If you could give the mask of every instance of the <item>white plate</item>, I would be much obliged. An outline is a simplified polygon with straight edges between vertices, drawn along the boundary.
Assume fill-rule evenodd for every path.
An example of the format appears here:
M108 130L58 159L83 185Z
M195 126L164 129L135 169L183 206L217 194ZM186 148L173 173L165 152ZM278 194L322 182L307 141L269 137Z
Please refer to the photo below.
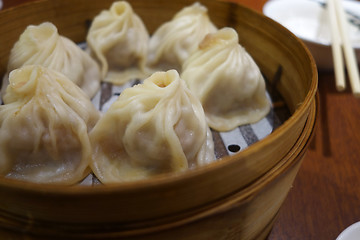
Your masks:
M357 222L351 225L347 228L338 236L336 240L359 240L360 238L360 222Z
M331 48L331 37L328 14L326 10L325 1L321 0L270 0L263 6L263 13L267 16L278 22L287 28L297 36L303 40L311 52L317 64L318 68L323 69L331 69L333 66ZM350 38L356 50L356 54L359 62L360 62L360 2L345 0L343 3L344 9L348 12L347 16L349 20L349 28ZM354 15L358 16L357 20L354 16Z

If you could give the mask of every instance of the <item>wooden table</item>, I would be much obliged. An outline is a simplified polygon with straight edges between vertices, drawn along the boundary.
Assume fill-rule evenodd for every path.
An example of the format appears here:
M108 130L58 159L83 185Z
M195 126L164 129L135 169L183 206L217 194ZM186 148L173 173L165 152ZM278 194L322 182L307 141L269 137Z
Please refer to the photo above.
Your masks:
M329 240L334 239L348 226L360 220L360 103L360 99L354 98L349 90L341 93L336 91L333 72L323 72L319 71L319 87L321 106L317 130L301 168L290 192L281 209L277 220L267 240ZM266 0L232 0L243 4L260 12ZM30 0L3 0L5 8Z

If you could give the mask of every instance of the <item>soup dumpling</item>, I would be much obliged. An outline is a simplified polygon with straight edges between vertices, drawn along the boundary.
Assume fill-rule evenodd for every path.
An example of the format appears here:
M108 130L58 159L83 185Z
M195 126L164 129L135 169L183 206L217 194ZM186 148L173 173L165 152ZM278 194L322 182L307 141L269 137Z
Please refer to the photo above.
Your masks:
M46 22L36 26L32 25L28 26L25 31L21 34L19 39L14 45L10 54L7 70L8 74L11 71L26 65L40 65L62 73L81 88L91 99L99 89L101 79L99 66L91 57L71 40L59 34L56 26L49 22ZM3 81L2 94L3 95L8 83L8 75L6 75Z
M206 122L204 113L201 105L197 98L193 96L175 70L171 70L167 72L157 72L145 79L143 84L136 85L123 91L117 100L111 106L91 132L90 137L94 152L91 166L95 174L101 182L106 183L129 181L147 178L161 173L178 172L214 161L214 144L210 130Z
M179 72L181 71L181 67L183 63L189 56L192 52L196 50L197 46L202 40L206 34L217 31L217 29L208 16L206 7L197 2L192 5L184 8L175 15L172 20L161 25L150 38L148 60L148 66L153 69L165 71L171 69L175 69Z
M207 35L199 45L198 49L190 56L184 64L181 76L186 82L191 91L198 97L203 106L209 126L214 129L220 131L229 131L240 125L248 124L256 122L266 116L270 109L270 101L266 95L266 88L264 79L256 63L243 47L238 42L238 36L235 30L231 28L224 28L215 33Z
M133 10L130 4L125 1L117 1L112 4L109 10L105 10L95 17L92 23L87 36L88 49L93 57L97 59L101 66L102 76L103 80L109 82L120 85L131 79L138 78L143 78L149 75L146 69L146 61L148 45L149 35L145 26L141 19Z
M73 184L78 182L90 173L89 162L92 154L88 133L98 121L100 115L84 92L63 74L41 66L27 65L10 73L9 78L10 82L4 96L4 105L0 105L0 175L10 178L27 181L41 183Z

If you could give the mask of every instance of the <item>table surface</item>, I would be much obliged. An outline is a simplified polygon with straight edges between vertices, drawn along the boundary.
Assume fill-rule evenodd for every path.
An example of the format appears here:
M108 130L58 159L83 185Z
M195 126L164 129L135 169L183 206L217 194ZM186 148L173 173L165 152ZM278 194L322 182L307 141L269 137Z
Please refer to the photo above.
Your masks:
M316 132L293 185L280 211L268 240L303 240L307 239L326 240L335 239L346 227L360 220L360 162L360 115L360 99L355 98L349 90L342 92L337 92L335 88L335 81L333 72L319 72L320 112ZM261 12L266 0L230 0L235 1ZM33 0L3 0L3 8L7 8L23 2Z

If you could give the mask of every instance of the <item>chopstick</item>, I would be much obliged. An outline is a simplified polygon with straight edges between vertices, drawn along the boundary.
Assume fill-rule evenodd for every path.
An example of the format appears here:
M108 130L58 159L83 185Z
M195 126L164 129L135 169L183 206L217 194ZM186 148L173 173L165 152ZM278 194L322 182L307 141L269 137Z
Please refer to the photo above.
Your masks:
M341 46L341 39L339 33L340 32L338 22L336 18L336 12L334 2L333 0L328 0L328 4L327 5L330 24L331 30L331 43L332 51L334 66L335 79L336 83L336 87L338 91L342 91L346 89L345 79L344 64Z
M337 89L341 91L345 89L344 67L342 58L341 49L339 51L339 46L342 42L342 47L350 83L354 96L360 97L360 82L359 71L355 54L355 52L352 46L349 35L348 25L344 9L340 1L342 0L328 0L328 10L330 19L332 36L332 47L334 62L334 67L336 82ZM341 42L339 45L340 40L338 36L342 37L341 38Z

